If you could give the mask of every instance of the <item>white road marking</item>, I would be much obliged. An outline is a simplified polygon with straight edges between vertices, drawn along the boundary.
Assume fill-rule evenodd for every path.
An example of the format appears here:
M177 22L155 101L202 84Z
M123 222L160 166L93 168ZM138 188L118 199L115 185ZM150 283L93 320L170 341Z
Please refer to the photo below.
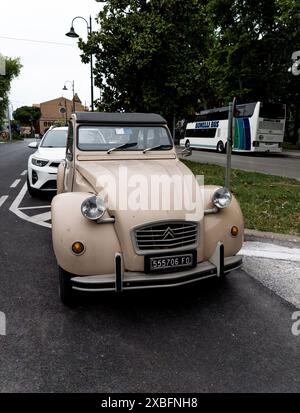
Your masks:
M27 184L25 183L21 190L12 204L10 208L11 213L12 212L20 218L26 221L42 226L47 228L51 228L52 227L50 223L44 222L43 219L48 221L51 217L51 213L49 212L45 214L38 214L40 220L38 221L35 216L30 217L24 213L19 209L19 205L20 205L27 191Z
M27 174L27 170L25 170L19 175L24 176Z
M16 188L21 181L21 179L16 179L10 187L11 188Z
M42 221L47 221L51 219L51 211L46 212L41 214L35 215L32 217L31 216L32 222L40 223L38 222Z
M8 196L1 196L0 199L0 207L3 205L8 198Z
M278 260L284 260L296 262L300 262L300 248L290 248L282 246L266 243L258 242L254 242L248 241L243 244L243 248L240 250L239 255L273 259Z

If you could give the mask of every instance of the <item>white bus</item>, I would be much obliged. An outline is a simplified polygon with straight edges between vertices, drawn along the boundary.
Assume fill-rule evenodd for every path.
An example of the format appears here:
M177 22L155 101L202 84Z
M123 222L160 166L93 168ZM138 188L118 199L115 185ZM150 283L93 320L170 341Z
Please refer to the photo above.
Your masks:
M258 102L237 105L237 112L234 121L234 131L233 150L244 152L282 152L282 144L285 130L286 108L286 104L274 104ZM228 128L228 107L205 110L196 115L194 121L188 121L180 140L180 146L208 149L213 149L222 152L226 151Z

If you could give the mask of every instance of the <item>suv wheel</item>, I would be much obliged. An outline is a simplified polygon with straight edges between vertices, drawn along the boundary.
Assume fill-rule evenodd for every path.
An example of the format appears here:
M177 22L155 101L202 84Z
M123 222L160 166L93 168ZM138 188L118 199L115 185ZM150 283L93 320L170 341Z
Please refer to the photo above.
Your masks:
M188 139L185 143L185 148L190 148L190 142Z
M71 306L74 302L74 293L72 289L71 282L71 277L69 273L64 270L60 267L59 268L59 295L61 300L63 304L67 306Z

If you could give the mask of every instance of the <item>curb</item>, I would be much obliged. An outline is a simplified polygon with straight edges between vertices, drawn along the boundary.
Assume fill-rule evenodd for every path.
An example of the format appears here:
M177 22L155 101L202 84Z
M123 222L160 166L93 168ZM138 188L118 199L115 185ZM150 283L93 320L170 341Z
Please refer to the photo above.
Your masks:
M288 235L269 232L264 232L253 230L245 229L244 234L244 241L252 241L268 243L280 245L285 246L292 248L300 248L300 236L292 235Z

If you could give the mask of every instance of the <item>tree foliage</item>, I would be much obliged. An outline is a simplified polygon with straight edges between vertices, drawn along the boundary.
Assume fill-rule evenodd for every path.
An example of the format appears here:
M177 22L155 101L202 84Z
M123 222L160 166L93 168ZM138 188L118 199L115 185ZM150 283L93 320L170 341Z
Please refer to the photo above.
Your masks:
M24 106L17 109L16 110L13 114L14 119L18 122L23 126L29 126L34 122L40 119L41 115L41 113L40 108L34 107Z
M82 40L80 46L84 52L83 59L86 63L92 51L96 57L95 81L102 90L102 100L105 108L111 110L121 109L129 110L162 112L166 116L172 116L174 112L178 113L193 110L203 87L203 73L200 69L208 49L208 33L204 5L198 0L181 1L177 0L109 0L98 18L101 30L93 33L86 45Z
M288 70L291 65L291 55L300 45L299 10L299 3L293 0L210 0L207 8L214 33L214 43L213 50L206 62L209 73L209 81L216 97L221 103L225 103L235 95L242 101L254 101L258 100L274 102L294 101L296 82L299 86L299 78L293 77Z
M98 16L99 31L92 33L86 43L80 40L79 45L82 50L82 60L87 63L92 53L96 56L95 75L96 84L102 89L101 110L156 111L170 118L174 113L179 117L203 108L225 105L235 96L241 101L258 101L289 103L291 107L299 106L299 88L300 76L293 76L290 71L292 53L300 48L300 1L294 0L108 0Z
M0 76L0 97L4 100L0 100L0 129L2 129L2 123L5 116L6 109L8 104L8 96L10 89L12 80L19 75L22 66L19 59L5 58L5 74Z

